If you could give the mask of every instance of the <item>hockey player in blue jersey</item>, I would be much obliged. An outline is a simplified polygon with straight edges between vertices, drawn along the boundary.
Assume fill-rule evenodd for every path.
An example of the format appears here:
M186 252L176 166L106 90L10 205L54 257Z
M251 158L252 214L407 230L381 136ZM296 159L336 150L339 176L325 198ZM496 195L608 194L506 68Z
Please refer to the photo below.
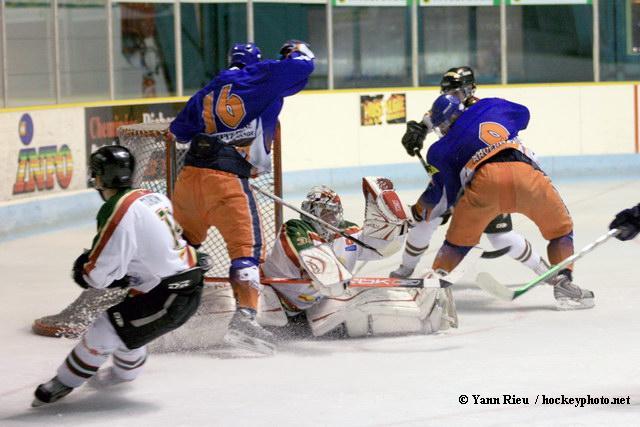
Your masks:
M546 262L528 240L513 229L511 216L507 213L499 213L488 225L484 232L494 249L493 256L507 255L529 268L538 275L544 273L548 267ZM400 265L389 276L403 278L411 276L421 257L427 250L432 236L438 226L447 222L450 214L445 214L442 220L428 222L419 220L408 233ZM440 84L441 94L455 95L460 99L465 108L469 108L481 99L475 96L476 86L476 80L473 70L466 65L449 69L443 74ZM402 138L402 144L410 156L420 155L426 135L432 131L424 122L429 120L430 112L427 112L421 122L411 121L407 122L407 129Z
M178 142L191 143L185 161L185 166L178 176L172 200L176 220L182 225L186 239L193 245L201 245L206 238L210 226L216 227L226 242L231 262L229 277L236 298L238 309L232 321L232 327L258 339L269 340L271 336L255 322L260 285L258 265L263 262L265 251L257 202L249 185L249 178L271 171L271 149L277 130L278 116L283 106L283 98L297 93L305 87L314 68L314 56L306 43L293 40L286 42L280 50L280 60L262 60L260 49L253 43L235 43L229 53L229 68L221 72L205 87L192 96L185 107L171 124L170 129Z
M433 104L430 120L433 129L442 137L428 149L427 161L431 166L432 180L414 208L418 215L427 220L441 216L448 209L455 207L446 238L433 263L433 270L452 271L471 248L477 244L485 227L499 213L521 213L533 221L549 243L547 249L550 262L556 264L573 254L573 223L568 211L549 178L540 168L531 152L518 140L518 133L527 127L531 115L525 106L498 98L484 98L465 110L459 98L451 95L441 95ZM561 309L590 308L595 304L593 292L582 289L572 283L572 265L560 272L554 281L554 295Z

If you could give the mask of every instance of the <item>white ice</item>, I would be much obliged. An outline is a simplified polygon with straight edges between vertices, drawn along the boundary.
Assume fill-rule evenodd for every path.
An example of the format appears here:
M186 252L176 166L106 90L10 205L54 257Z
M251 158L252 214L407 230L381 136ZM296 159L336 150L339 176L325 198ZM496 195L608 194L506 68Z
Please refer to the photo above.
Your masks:
M551 288L543 285L511 303L498 301L472 286L454 289L460 318L460 329L436 335L342 340L296 341L284 343L274 357L229 359L206 353L151 355L141 376L135 382L98 389L85 385L54 405L33 409L29 407L35 386L51 378L75 341L40 337L29 332L31 323L36 317L57 312L75 298L79 291L69 278L70 265L82 249L89 246L94 227L86 225L0 244L0 425L139 425L292 426L303 425L393 426L524 425L640 425L640 286L640 246L632 242L610 241L576 264L575 282L596 292L596 306L593 310L555 311ZM614 213L640 201L640 180L620 181L585 181L560 183L559 189L574 217L577 250L604 233ZM532 273L508 257L482 261L477 269L491 272L502 281L516 283L531 279ZM545 405L533 403L542 395L557 397L630 397L631 405ZM529 399L529 405L473 405L473 395L502 398L506 394ZM514 225L544 254L545 244L535 226L524 217L516 216ZM361 223L362 197L354 192L343 197L347 217ZM397 265L400 253L391 259L366 265L360 275L385 275ZM442 239L444 230L440 228L420 269L425 271ZM407 203L414 200L421 190L414 189L400 192ZM459 395L469 395L470 403L459 404Z

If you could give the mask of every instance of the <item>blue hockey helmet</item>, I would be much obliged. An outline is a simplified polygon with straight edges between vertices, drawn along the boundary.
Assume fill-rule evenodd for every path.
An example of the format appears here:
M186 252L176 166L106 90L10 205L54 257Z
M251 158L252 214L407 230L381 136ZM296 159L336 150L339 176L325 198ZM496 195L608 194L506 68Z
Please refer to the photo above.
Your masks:
M229 67L236 67L241 68L259 62L261 59L261 50L256 44L252 42L246 43L234 43L229 51L228 58Z
M432 128L441 136L445 135L450 127L464 110L464 105L461 100L457 96L449 94L443 94L436 99L433 104L429 115L425 119L429 120Z

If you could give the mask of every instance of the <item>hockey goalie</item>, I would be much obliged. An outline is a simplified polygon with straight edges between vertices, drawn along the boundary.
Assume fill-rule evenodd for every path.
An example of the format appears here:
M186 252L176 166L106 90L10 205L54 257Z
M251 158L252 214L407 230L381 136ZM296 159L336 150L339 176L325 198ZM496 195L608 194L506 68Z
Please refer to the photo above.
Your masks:
M339 195L326 186L312 187L302 204L302 210L311 215L287 221L281 228L277 241L262 267L263 278L309 279L262 285L256 322L282 336L295 325L298 334L302 323L309 326L301 328L316 337L331 333L332 336L357 337L373 335L421 333L430 333L456 325L455 305L448 290L443 289L379 288L350 288L349 284L357 261L374 261L391 255L401 248L409 225L407 213L389 179L376 177L364 177L363 186L366 206L363 228L343 219L343 209ZM200 313L181 330L165 336L156 349L165 351L207 346L220 341L225 332L229 320L234 308L230 288L220 285L206 290ZM246 339L243 344L236 336L231 343L263 352L276 339L263 342ZM373 248L373 250L360 246L350 239L334 232L310 217L316 217Z
M304 314L314 337L337 331L349 337L371 335L413 333L429 333L450 326L442 317L455 318L453 303L448 301L444 291L432 289L383 288L373 289L349 288L349 282L357 261L373 261L393 254L401 248L408 227L407 214L389 178L367 177L362 179L365 201L365 217L362 229L353 223L343 220L343 209L339 196L326 186L313 187L302 204L302 209L373 247L377 252L360 246L306 216L288 221L283 225L277 242L263 266L263 271L266 277L309 278L310 284L272 284L263 290L258 321L265 326L285 326L290 318Z

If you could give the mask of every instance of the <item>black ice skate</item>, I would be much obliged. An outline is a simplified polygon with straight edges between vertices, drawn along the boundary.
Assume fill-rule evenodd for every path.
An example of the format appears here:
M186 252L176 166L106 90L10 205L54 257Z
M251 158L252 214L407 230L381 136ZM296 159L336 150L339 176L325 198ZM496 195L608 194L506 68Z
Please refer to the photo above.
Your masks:
M56 376L46 383L39 385L34 393L35 397L31 405L32 407L36 407L55 402L70 393L74 389L61 383Z
M593 291L582 289L571 282L571 280L567 275L559 274L554 281L554 296L557 302L558 309L564 310L592 308L595 304Z
M225 342L233 346L267 355L272 355L275 351L275 338L273 334L263 328L255 319L255 311L244 308L239 308L236 311L229 325L229 329L225 337Z

